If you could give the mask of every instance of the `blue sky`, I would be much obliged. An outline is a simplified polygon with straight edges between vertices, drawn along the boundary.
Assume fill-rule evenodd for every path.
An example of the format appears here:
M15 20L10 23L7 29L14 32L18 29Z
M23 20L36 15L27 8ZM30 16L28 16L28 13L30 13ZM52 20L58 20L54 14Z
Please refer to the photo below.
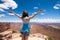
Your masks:
M2 8L1 5L0 5L0 22L21 22L21 20L18 17L9 14L9 11L13 11L16 12L17 14L22 15L22 13L24 10L27 10L29 14L30 17L32 14L34 14L34 12L36 12L39 11L40 9L44 9L45 11L44 13L38 15L32 19L33 22L34 20L36 21L41 19L41 21L43 20L43 21L46 20L50 22L49 20L53 20L54 22L56 21L57 22L57 21L60 22L59 20L60 20L60 0L11 0L11 3L9 5L4 8L4 7ZM0 4L4 4L5 3L8 4L8 1L5 0L0 0ZM9 5L14 5L14 6L9 6ZM12 2L14 2L13 4ZM15 3L15 5L14 4ZM8 7L6 8L6 7ZM54 21L54 20L56 20ZM5 1L6 1L6 2Z

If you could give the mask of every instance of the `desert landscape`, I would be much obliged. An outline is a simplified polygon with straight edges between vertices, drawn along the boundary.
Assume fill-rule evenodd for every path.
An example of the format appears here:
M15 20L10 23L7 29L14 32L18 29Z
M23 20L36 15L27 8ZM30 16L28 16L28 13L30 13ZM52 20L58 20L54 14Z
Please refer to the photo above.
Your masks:
M31 26L29 38L29 40L48 40L49 36L51 40L60 40L60 23L32 23L30 24ZM7 40L22 40L20 39L22 38L20 33L18 32L22 27L22 23L18 23L10 22L6 23L8 22L0 22L0 35L5 35L4 34L5 31L5 34L9 35L7 36ZM0 36L0 40L2 40L2 37ZM12 34L12 31L16 31L14 32ZM6 33L6 31L7 31L7 32ZM4 37L3 36L3 38L4 38ZM6 38L5 37L5 39L6 39ZM9 38L10 38L11 39L9 39Z

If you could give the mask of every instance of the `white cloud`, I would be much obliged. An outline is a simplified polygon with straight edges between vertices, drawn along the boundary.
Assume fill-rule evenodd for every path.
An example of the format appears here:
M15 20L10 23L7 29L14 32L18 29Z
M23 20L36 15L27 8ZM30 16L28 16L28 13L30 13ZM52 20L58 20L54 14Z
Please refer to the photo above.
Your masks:
M34 7L34 9L38 9L38 7Z
M41 15L45 15L45 13L41 13Z
M30 22L34 22L43 23L60 23L60 19L51 19L47 18L49 19L35 19L30 21Z
M0 8L0 11L3 11L4 13L4 10Z
M4 17L6 15L4 14L0 14L0 17Z
M14 9L17 8L18 5L17 5L15 1L11 0L0 0L5 3L0 4L0 8L1 10L0 11L4 10L3 11L5 10L3 9L9 9L10 8Z
M60 9L60 4L57 4L52 8L56 9Z
M59 9L59 7L55 6L54 5L54 9Z

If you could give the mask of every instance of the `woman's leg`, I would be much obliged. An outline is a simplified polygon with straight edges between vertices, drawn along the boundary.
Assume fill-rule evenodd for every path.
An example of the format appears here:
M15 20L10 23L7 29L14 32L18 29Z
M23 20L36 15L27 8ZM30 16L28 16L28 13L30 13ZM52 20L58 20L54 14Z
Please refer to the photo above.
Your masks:
M25 40L24 34L22 34L22 40Z
M22 34L22 40L28 40L28 35L26 35Z
M24 35L25 40L28 40L28 35Z

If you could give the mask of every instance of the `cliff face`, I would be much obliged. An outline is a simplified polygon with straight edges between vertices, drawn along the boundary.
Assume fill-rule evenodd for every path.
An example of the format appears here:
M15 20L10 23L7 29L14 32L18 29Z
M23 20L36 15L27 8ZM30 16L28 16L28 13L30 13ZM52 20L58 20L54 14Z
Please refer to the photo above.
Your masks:
M60 28L60 23L59 25L55 24L52 24L48 25L50 24L41 24L33 23L32 25L31 23L31 27L30 31L31 29L30 34L40 33L48 36L51 35L54 39L55 40L60 40L60 30L58 29L56 29L49 25L52 25L56 25L58 27L59 26ZM7 30L11 28L11 29L20 30L22 28L22 24L20 23L0 23L0 33Z
M3 32L9 29L10 29L10 23L0 23L0 32Z

